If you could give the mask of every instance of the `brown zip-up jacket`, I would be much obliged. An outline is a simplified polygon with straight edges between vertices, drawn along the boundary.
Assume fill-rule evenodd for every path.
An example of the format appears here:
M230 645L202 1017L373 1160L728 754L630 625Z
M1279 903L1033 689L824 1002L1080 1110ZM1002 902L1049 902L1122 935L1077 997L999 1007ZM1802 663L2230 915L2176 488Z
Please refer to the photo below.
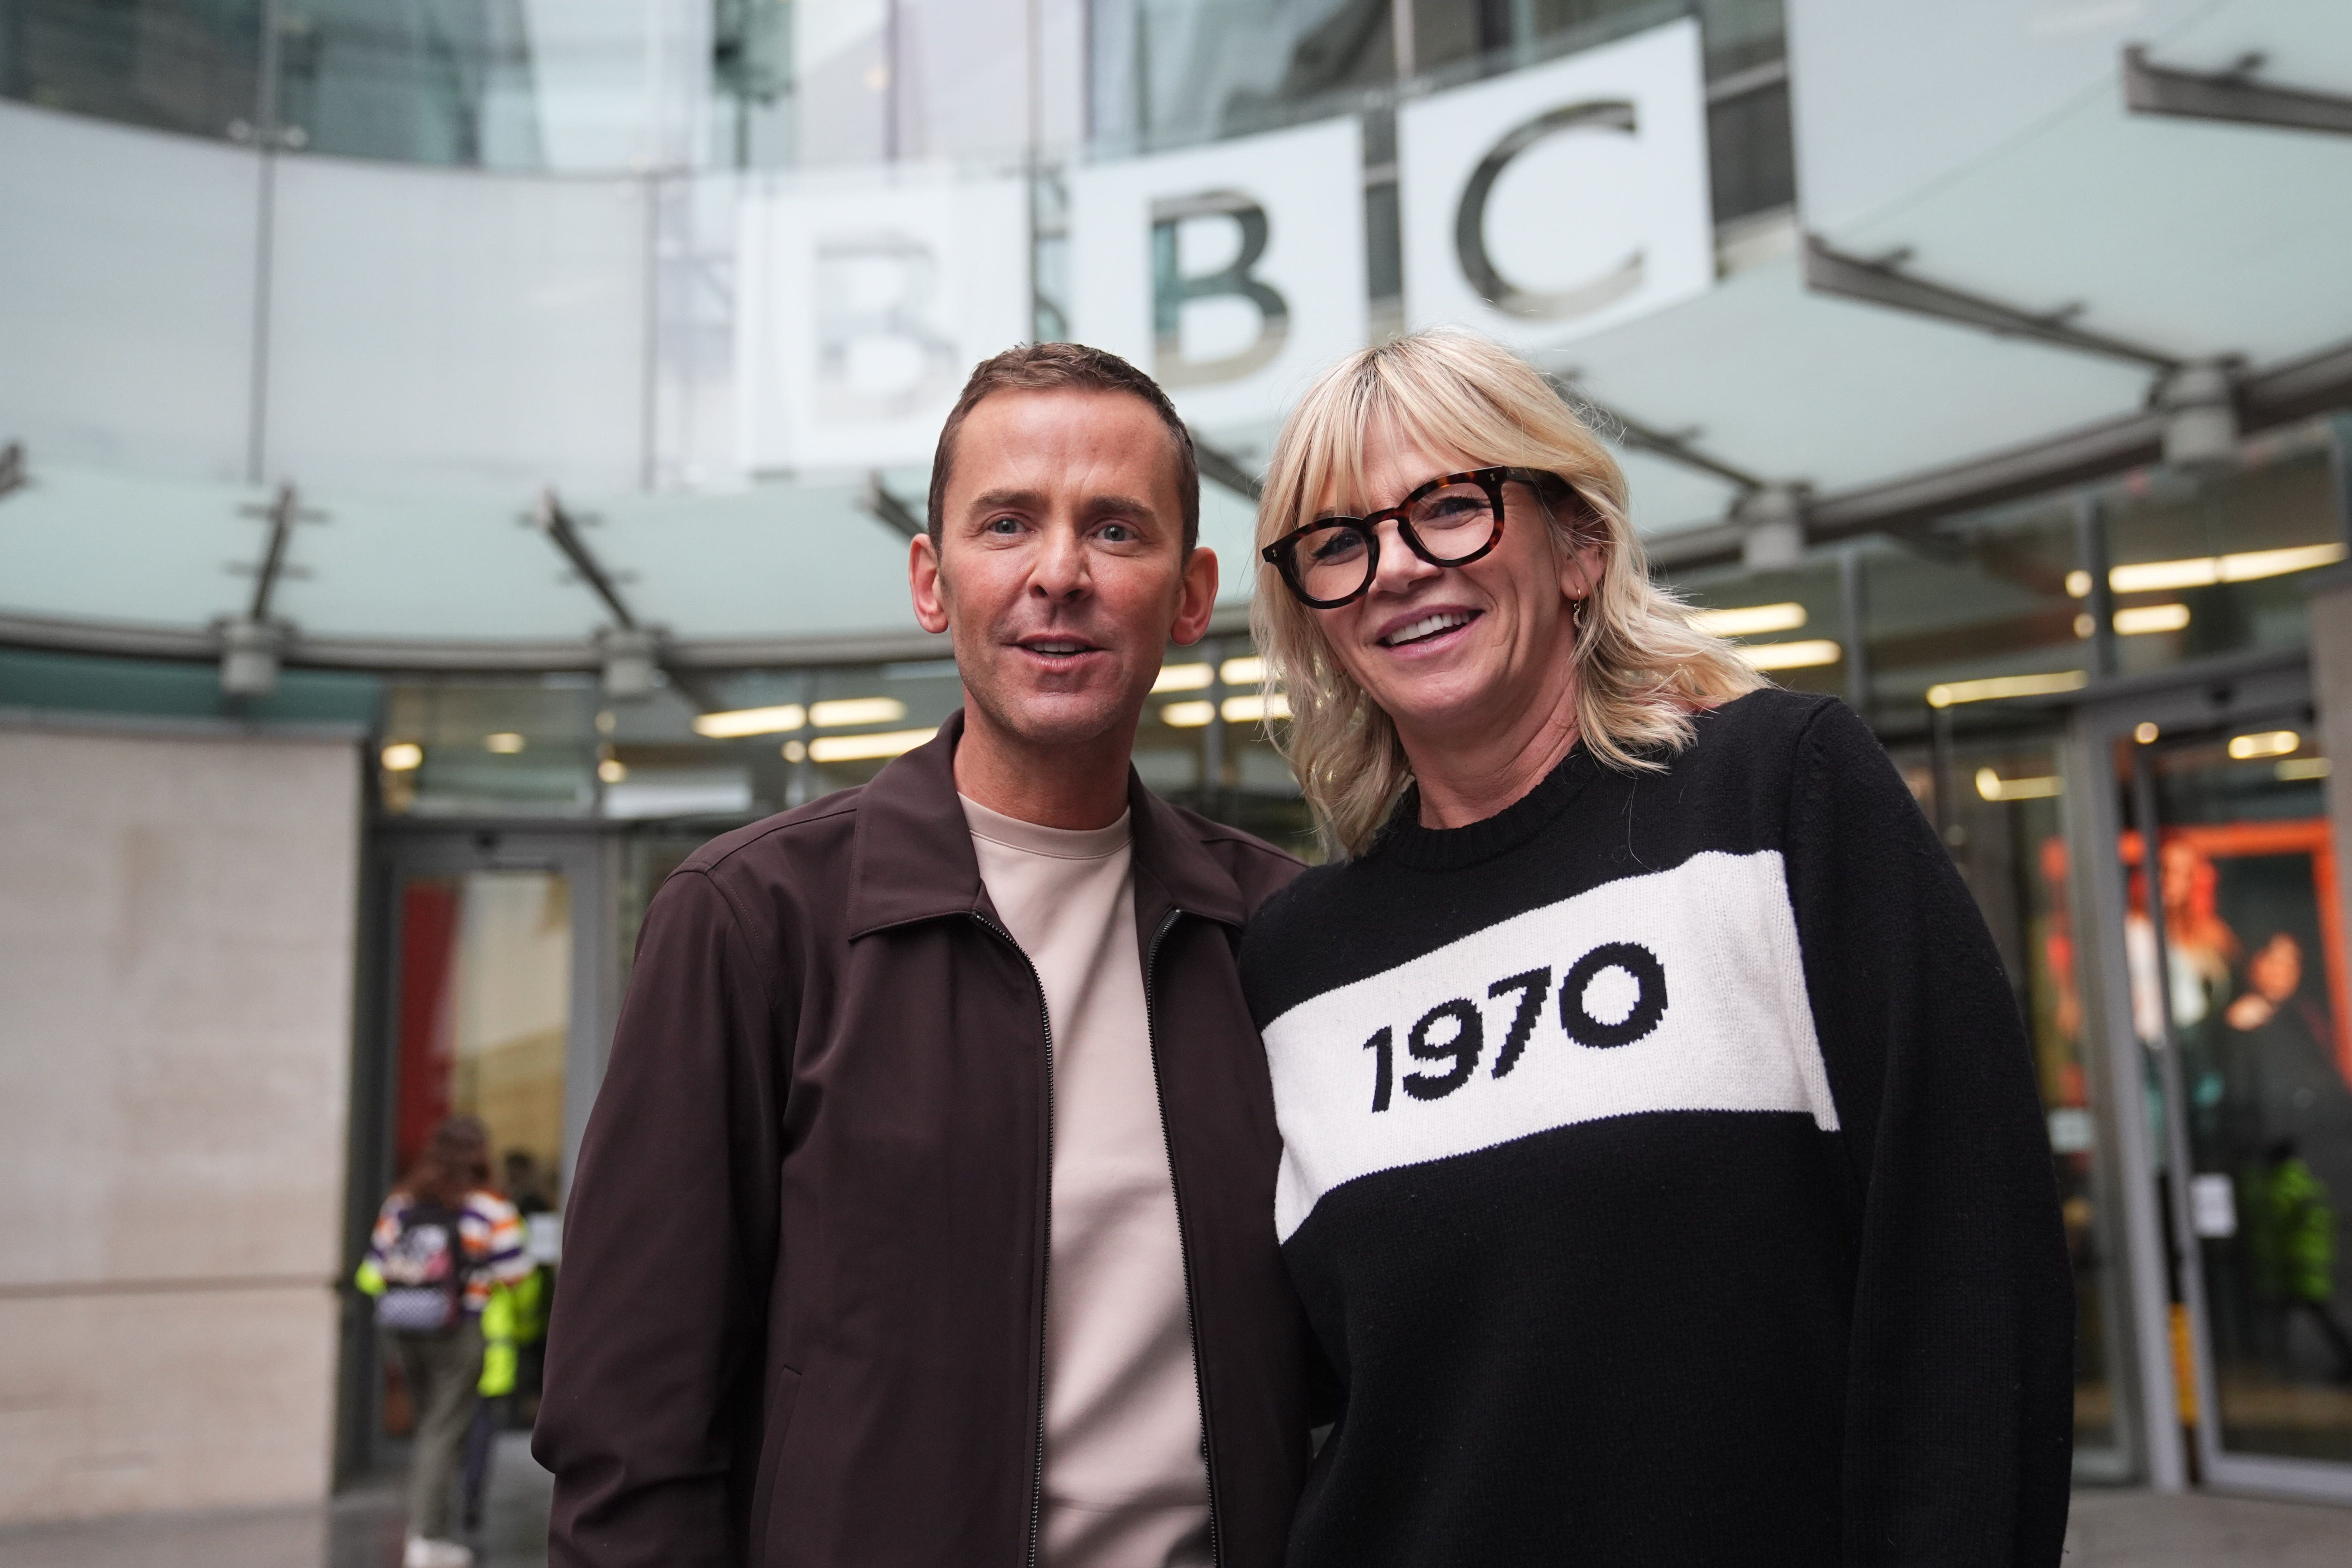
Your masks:
M572 1191L534 1452L555 1475L551 1568L1019 1568L1035 1562L1053 1130L1049 1027L1034 972L992 910L952 782L961 714L870 783L715 839L684 863L655 898ZM1298 866L1266 844L1160 802L1130 775L1134 891L1152 1050L1176 1194L1206 1438L1213 1545L1220 1568L1276 1568L1307 1458L1307 1331L1276 1247L1272 1210L1279 1148L1265 1058L1238 982L1234 954L1242 923Z

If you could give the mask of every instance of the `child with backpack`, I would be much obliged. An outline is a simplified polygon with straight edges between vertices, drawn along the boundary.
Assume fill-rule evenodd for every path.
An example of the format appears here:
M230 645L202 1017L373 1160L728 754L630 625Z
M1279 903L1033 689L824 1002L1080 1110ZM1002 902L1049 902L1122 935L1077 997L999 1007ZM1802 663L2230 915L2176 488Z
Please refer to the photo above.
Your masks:
M534 1270L518 1210L489 1186L489 1142L483 1122L471 1116L453 1116L435 1127L413 1169L385 1200L357 1276L358 1288L373 1297L388 1354L402 1370L416 1414L404 1568L469 1568L474 1556L449 1531L451 1484L473 1415L485 1356L480 1318L494 1287L519 1281Z

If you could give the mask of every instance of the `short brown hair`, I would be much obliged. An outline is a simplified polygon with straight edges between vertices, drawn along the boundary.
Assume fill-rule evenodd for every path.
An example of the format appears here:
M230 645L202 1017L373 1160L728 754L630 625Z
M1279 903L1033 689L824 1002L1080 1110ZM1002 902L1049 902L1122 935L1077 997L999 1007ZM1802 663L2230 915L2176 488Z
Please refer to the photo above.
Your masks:
M1200 506L1198 463L1192 435L1160 384L1118 354L1069 342L1019 344L977 364L942 427L933 462L929 493L927 530L935 546L942 537L944 503L957 437L969 413L990 394L1012 391L1090 390L1129 394L1145 401L1168 427L1177 466L1176 479L1181 511L1184 549L1188 556L1198 542Z

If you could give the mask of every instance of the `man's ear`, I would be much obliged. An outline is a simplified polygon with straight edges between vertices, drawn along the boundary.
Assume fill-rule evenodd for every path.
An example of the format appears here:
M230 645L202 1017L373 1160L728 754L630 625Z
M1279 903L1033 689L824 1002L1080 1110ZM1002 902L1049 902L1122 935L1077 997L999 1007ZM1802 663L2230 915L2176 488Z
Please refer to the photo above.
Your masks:
M950 618L938 546L927 532L910 541L909 567L910 590L917 619L924 630L936 635L949 630Z
M1197 643L1206 634L1214 608L1219 577L1217 557L1209 547L1194 547L1185 563L1178 610L1171 633L1171 639L1181 647Z

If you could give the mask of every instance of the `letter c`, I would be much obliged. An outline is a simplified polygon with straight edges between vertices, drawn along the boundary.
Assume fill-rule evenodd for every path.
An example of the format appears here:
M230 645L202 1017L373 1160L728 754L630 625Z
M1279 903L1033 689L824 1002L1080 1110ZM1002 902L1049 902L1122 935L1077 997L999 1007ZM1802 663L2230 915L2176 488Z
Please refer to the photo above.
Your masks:
M1523 289L1501 276L1487 252L1485 236L1486 207L1494 185L1510 162L1537 142L1556 134L1588 129L1634 134L1636 128L1635 104L1626 100L1588 101L1552 110L1509 131L1481 160L1465 187L1456 213L1455 239L1458 260L1464 275L1484 300L1507 315L1535 321L1566 320L1591 314L1634 291L1644 280L1644 253L1638 247L1614 268L1591 280L1564 289L1542 291Z

